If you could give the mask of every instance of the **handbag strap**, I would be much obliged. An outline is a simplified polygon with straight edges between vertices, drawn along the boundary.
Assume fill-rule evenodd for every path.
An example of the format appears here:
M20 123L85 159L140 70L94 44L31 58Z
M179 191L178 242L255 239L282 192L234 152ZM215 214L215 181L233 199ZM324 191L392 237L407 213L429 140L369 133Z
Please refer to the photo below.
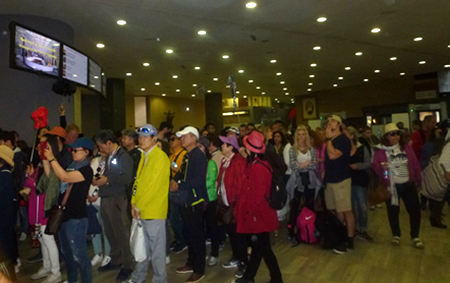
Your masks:
M66 192L61 204L61 208L62 207L64 208L67 202L69 196L71 192L73 185L73 184L72 182L69 186L68 190Z

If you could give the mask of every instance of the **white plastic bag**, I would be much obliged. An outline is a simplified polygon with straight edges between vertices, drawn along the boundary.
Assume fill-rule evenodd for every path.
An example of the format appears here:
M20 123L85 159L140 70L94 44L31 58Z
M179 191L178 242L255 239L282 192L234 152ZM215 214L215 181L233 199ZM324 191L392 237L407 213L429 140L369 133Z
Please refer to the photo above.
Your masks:
M134 257L136 262L140 262L144 261L147 257L147 250L144 233L144 228L140 219L138 220L137 220L133 218L132 221L131 232L130 241L130 245L131 251Z

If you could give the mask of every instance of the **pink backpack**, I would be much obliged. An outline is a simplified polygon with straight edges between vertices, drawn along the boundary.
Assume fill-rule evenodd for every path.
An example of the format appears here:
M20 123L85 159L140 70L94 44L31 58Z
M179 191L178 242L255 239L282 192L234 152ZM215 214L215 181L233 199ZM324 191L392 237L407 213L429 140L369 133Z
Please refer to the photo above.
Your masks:
M316 216L314 212L309 209L305 206L306 207L303 207L297 219L297 237L300 241L308 243L316 243L318 239L314 236L315 228L315 224Z

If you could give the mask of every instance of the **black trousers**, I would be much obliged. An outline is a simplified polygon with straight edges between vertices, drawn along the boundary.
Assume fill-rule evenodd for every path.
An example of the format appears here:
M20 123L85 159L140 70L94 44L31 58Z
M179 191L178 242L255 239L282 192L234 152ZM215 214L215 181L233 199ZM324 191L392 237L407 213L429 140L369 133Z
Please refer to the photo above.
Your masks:
M205 237L204 230L205 230L203 218L204 205L205 204L201 203L192 207L181 207L180 212L183 223L183 227L185 240L188 247L188 257L186 265L193 268L194 273L201 275L205 274L205 260L206 254Z
M419 199L416 187L413 183L406 183L402 184L395 184L399 200L402 199L404 203L410 219L410 233L411 239L418 237L420 228L421 216L421 211ZM391 229L393 236L401 236L399 221L400 206L395 206L391 205L391 199L386 202L387 205L388 217Z
M206 226L206 232L209 236L211 240L211 254L209 254L213 257L218 257L219 252L219 248L220 242L218 225L217 216L217 200L208 203L206 209L204 213L204 217Z
M442 217L442 212L445 202L444 200L440 201L437 201L430 198L429 201L429 207L431 212L430 215L430 219L441 219Z
M247 265L248 265L247 248L247 239L245 234L240 234L236 232L236 224L228 224L230 225L225 225L226 229L226 233L228 234L232 251L232 258L234 258L238 260Z
M263 258L269 270L271 279L270 282L273 283L283 283L281 272L278 263L277 259L271 247L270 240L270 235L267 231L263 233L255 234L246 234L248 244L251 246L252 250L251 257L247 268L244 274L245 279L253 281L259 268L262 258Z

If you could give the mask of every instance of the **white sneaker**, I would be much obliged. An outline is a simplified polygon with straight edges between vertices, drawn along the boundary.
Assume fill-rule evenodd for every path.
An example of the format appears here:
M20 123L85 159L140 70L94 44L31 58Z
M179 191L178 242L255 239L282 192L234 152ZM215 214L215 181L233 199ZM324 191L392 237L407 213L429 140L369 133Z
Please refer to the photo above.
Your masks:
M208 261L208 266L212 267L213 266L217 265L217 264L219 260L219 258L217 257L213 257L211 256Z
M40 283L57 283L61 282L61 273L56 273L58 274L51 274L43 281Z
M95 255L92 259L91 261L91 265L94 266L102 262L103 259L103 255L101 254L97 255Z
M45 267L41 267L36 273L31 275L30 278L33 280L35 280L47 277L48 276L51 274L51 271L48 269L43 268Z
M27 238L27 234L22 232L18 240L21 241L25 241Z
M102 263L101 261L101 267L104 266L105 266L110 263L111 259L111 258L110 256L105 256L103 259Z
M171 261L170 256L166 256L166 265L170 264Z

